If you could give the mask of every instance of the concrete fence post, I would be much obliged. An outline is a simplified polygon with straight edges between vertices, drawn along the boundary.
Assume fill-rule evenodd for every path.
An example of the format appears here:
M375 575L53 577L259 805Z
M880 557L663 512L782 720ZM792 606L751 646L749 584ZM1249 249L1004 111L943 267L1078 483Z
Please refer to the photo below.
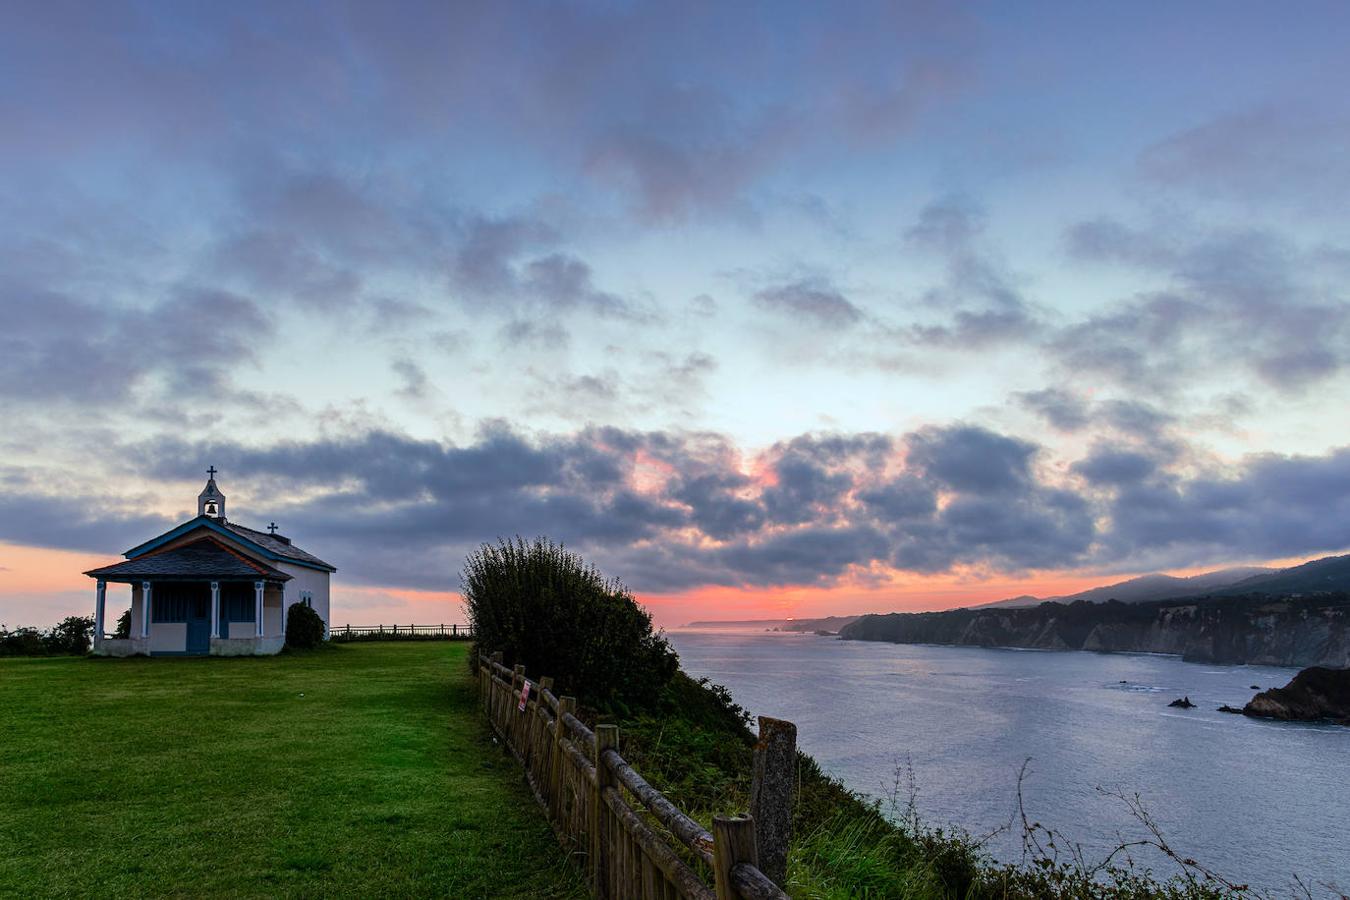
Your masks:
M775 884L782 885L786 882L788 849L790 845L796 769L796 726L788 721L762 716L759 720L759 738L754 749L750 809L755 831L759 869Z
M715 816L713 821L715 894L718 900L740 900L741 895L735 889L731 880L731 870L736 866L743 863L758 867L759 863L756 844L756 829L754 819L748 816Z

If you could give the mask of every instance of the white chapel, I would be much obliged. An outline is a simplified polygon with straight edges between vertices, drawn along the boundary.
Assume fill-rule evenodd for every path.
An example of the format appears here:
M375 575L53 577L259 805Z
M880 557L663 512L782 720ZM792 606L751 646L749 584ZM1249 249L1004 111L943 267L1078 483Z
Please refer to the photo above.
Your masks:
M210 467L205 488L197 498L197 516L125 552L125 561L85 572L97 581L93 654L109 656L154 655L271 655L283 649L287 610L297 602L312 607L323 620L326 637L330 626L330 578L336 568L298 547L272 524L263 532L227 520L226 498L215 482L216 468ZM122 638L104 638L108 584L131 585L130 636Z

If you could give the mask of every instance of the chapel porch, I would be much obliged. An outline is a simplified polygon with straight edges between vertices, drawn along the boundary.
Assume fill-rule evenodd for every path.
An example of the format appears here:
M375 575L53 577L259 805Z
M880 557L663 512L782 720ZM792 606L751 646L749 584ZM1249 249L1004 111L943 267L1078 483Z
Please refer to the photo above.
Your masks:
M93 655L109 656L212 655L221 656L272 655L284 646L287 574L229 550L208 538L86 573L97 579ZM130 588L130 633L123 638L107 635L107 593L109 584L127 584Z

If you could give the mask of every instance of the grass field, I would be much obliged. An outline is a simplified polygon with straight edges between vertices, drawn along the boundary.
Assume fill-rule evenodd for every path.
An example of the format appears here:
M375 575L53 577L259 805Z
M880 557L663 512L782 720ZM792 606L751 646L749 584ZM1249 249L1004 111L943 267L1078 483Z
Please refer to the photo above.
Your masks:
M0 896L115 895L581 897L585 892L525 788L517 765L492 745L464 662L466 643L348 644L313 653L256 659L0 659Z

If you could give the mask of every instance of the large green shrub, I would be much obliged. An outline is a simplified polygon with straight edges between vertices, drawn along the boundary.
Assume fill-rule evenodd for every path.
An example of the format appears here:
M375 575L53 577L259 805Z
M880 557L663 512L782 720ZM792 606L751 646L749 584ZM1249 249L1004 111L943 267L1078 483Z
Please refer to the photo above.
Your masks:
M49 649L42 632L34 627L22 627L11 630L0 626L0 656L42 656L49 655Z
M93 617L69 616L49 631L46 638L52 653L57 654L83 655L90 650L94 626Z
M678 668L678 659L663 635L653 631L651 617L617 579L608 579L578 555L542 537L528 543L517 536L516 540L484 545L468 556L462 575L462 591L478 648L485 652L501 651L508 664L524 663L530 676L553 676L556 692L575 694L584 703L600 709L622 711L650 708Z
M324 625L322 619L314 609L302 603L297 603L289 607L286 624L286 636L285 643L287 647L299 649L311 649L319 646L324 640Z

